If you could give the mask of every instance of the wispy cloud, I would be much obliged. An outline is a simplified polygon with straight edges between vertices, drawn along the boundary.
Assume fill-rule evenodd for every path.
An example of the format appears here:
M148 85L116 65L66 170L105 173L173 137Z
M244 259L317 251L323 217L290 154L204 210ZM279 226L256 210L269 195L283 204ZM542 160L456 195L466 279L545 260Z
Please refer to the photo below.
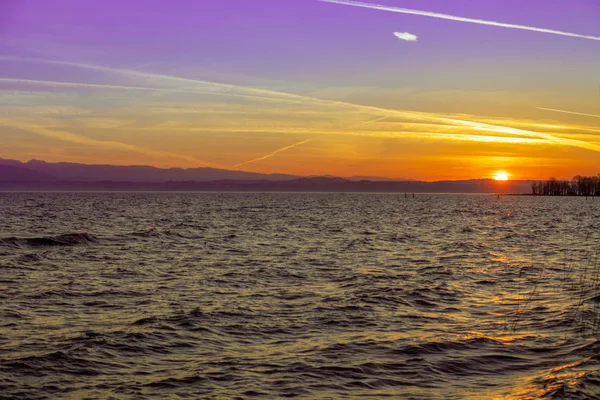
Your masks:
M210 91L189 90L170 88L148 87L105 84L81 83L58 81L35 80L31 79L9 78L0 78L0 83L10 84L31 85L36 85L50 87L62 87L86 89L106 89L123 90L146 91L168 92L177 93L206 94L223 94Z
M286 151L311 141L313 139L309 139L302 141L283 148L281 148L261 157L247 161L243 162L233 166L232 169L235 169L243 165L247 165L248 164L253 163L267 159L272 157L279 153Z
M505 28L523 30L578 38L592 40L600 41L600 37L584 35L579 34L524 25L519 25L494 21L470 18L452 15L426 11L389 6L369 3L345 0L319 0L319 1L357 7L373 9L391 12L423 16L428 17L476 24L493 26Z
M374 120L370 120L359 124L352 127L355 128L362 127L367 125L370 124L378 122L386 119L390 117L386 116L384 117L378 118Z
M131 90L138 91L170 92L172 93L193 94L232 97L258 99L266 101L286 101L297 102L300 100L281 99L277 99L271 96L263 96L250 93L232 93L230 88L220 88L221 84L210 82L196 81L196 86L190 86L186 89L174 88L120 85L87 83L37 80L30 79L10 78L0 78L0 83L13 84L37 85L51 87L61 87L101 89ZM136 72L136 71L123 70L117 69L117 73ZM169 80L166 75L163 83L167 83ZM179 79L176 77L168 77L174 79ZM0 56L1 61L4 56ZM57 63L51 61L49 63ZM67 62L63 64L69 65Z
M596 118L600 118L600 115L591 114L576 112L563 110L547 108L537 107L537 109L542 110L555 112L568 114L584 116L592 117Z
M39 64L60 65L105 72L135 78L143 78L155 83L165 85L171 85L175 83L186 84L185 88L169 86L168 90L180 90L187 93L197 93L218 95L293 103L299 103L305 105L314 105L351 108L366 112L380 114L384 111L390 115L408 118L423 118L430 119L431 117L428 113L409 111L389 110L376 107L356 104L342 101L328 100L302 95L266 89L261 89L239 85L222 83L193 79L170 75L150 73L78 62L55 60L29 57L9 56L0 55L0 61L12 61Z
M580 140L566 138L546 133L532 131L530 130L519 129L502 126L492 125L484 123L471 121L448 119L443 118L448 122L463 126L467 126L479 131L491 132L517 136L523 136L540 139L546 141L546 143L580 148L596 152L600 152L600 145Z
M106 141L93 139L62 130L55 130L46 128L35 124L3 120L0 120L0 126L8 126L26 131L34 134L72 143L81 144L100 148L116 150L124 150L155 157L182 159L195 166L214 166L214 164L203 161L191 156L164 151L160 151L115 141Z
M142 78L154 82L163 84L168 83L175 83L186 84L186 88L194 87L196 90L199 85L205 89L211 89L211 94L228 94L232 96L273 99L275 97L279 99L298 100L305 100L304 96L297 95L263 89L252 88L229 84L206 81L175 76L145 72L128 69L116 68L99 65L78 62L44 59L31 57L9 56L0 55L0 61L8 61L25 62L39 64L61 65L122 75L134 78ZM235 90L243 90L244 93L227 93ZM185 89L177 88L183 91Z
M555 135L523 129L519 130L499 124L483 124L465 119L461 117L478 120L477 116L459 116L452 118L441 114L411 111L395 110L334 100L327 100L301 95L229 84L211 82L160 74L156 74L74 62L4 56L0 56L0 60L55 64L120 74L133 78L147 78L150 82L166 86L158 89L173 90L194 93L199 92L217 95L235 96L254 99L258 101L270 100L276 102L281 106L285 104L300 104L307 109L319 113L319 118L323 120L323 114L340 115L341 121L331 121L330 127L337 126L346 118L361 113L365 117L394 118L435 124L444 132L429 134L425 132L404 131L376 132L363 131L357 128L340 130L323 129L322 134L338 134L408 138L428 137L436 139L455 140L471 140L485 142L510 143L541 143L577 147L600 152L600 146L589 142L564 138ZM292 134L310 133L311 129L301 126L296 129L288 125L266 129L264 124L254 129L245 120L243 129L228 121L228 127L206 127L213 131L258 131L265 132L269 130ZM469 127L475 132L467 132L463 135L457 135L452 127ZM506 136L492 135L477 135L483 131L498 133ZM116 88L137 88L136 87L112 85ZM185 127L189 133L198 130L191 127ZM237 165L259 161L257 158ZM338 2L342 0L321 0L323 1ZM368 121L362 126L376 121ZM333 114L336 110L342 114ZM275 152L285 151L290 147ZM143 88L142 90L151 90L151 88Z
M409 41L417 41L418 39L419 38L415 35L407 32L395 32L394 35L398 38L402 40Z

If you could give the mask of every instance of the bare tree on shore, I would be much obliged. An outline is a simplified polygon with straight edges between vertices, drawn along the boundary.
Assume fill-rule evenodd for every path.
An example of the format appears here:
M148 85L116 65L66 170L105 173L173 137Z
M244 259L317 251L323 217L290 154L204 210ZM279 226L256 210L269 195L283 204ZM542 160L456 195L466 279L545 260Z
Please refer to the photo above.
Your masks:
M563 180L558 180L555 178L551 178L546 181L532 181L531 186L533 195L556 196L600 196L600 173L596 176L584 176L576 175L571 181Z

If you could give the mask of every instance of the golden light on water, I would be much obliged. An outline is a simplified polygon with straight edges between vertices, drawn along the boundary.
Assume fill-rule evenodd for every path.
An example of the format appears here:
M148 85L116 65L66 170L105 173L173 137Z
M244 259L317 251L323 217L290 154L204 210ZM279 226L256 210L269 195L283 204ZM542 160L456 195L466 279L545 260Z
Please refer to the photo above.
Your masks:
M505 181L509 180L510 174L504 171L497 171L494 176L494 180L499 181Z

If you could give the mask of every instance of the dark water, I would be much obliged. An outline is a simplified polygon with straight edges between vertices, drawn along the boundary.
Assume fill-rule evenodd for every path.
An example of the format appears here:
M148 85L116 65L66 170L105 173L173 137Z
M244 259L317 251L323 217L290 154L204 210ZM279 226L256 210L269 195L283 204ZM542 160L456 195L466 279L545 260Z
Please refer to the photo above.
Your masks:
M600 199L509 197L445 195L418 195L415 199L394 195L334 194L2 193L0 199L0 398L45 399L252 398L256 397L456 399L469 398L600 398L600 326L598 278L600 247Z

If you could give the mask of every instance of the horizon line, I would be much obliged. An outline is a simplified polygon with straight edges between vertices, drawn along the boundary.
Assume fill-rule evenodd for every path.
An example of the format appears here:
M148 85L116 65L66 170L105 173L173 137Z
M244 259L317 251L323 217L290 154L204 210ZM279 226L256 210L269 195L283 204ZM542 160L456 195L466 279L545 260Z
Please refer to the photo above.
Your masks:
M2 161L9 161L18 162L21 166L26 168L27 164L33 162L37 162L45 164L71 164L77 166L83 166L92 167L105 166L119 168L134 168L138 167L155 169L160 171L177 170L187 171L192 170L213 170L243 174L270 176L286 176L292 178L289 180L312 178L342 179L354 182L374 182L378 183L385 182L423 182L427 183L444 182L490 181L498 182L500 184L508 182L529 182L551 180L553 177L543 179L535 178L529 178L509 179L504 181L495 179L492 177L474 177L458 179L446 178L430 180L414 178L391 177L374 175L337 175L326 173L315 175L301 175L279 172L261 172L245 171L233 169L208 167L162 167L146 164L124 164L94 163L90 164L78 162L64 161L48 161L32 158L26 161L18 159L4 158L0 157L0 166L15 166ZM209 181L163 181L154 183L183 182L192 182L203 183L227 180L252 181L252 179L237 179L228 178ZM111 182L144 183L151 183L142 181L113 181ZM554 178L559 181L572 181L572 178L564 179ZM81 181L90 183L99 181ZM12 182L10 181L0 181L1 182Z

